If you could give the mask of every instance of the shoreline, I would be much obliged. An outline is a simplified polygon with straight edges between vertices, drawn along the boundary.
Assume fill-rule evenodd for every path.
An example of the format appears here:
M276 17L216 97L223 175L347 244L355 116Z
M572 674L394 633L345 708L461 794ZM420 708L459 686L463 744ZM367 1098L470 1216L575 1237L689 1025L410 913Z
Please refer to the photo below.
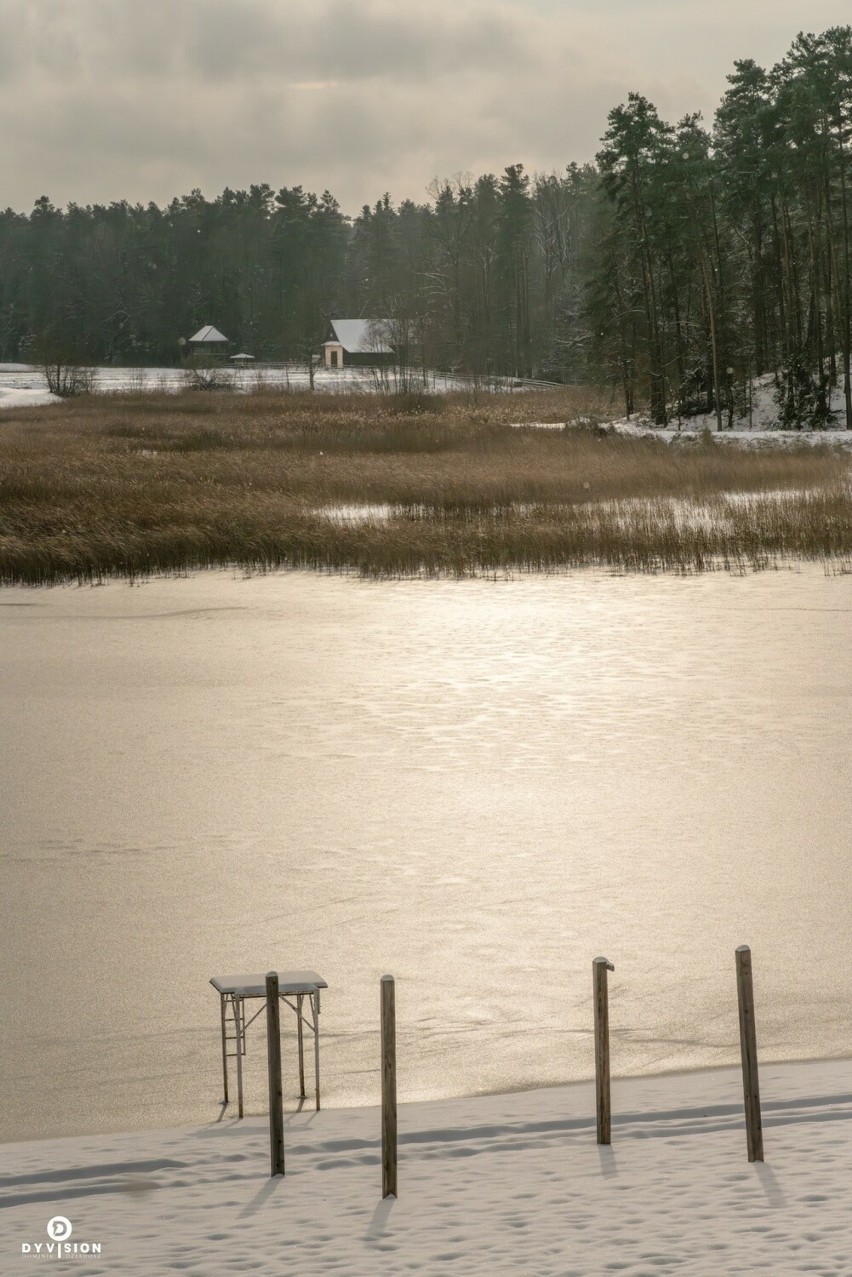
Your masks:
M26 1139L0 1139L0 1165L5 1151L46 1145L73 1144L84 1141L197 1131L213 1126L238 1125L248 1122L266 1123L266 1117L253 1111L242 1119L236 1119L236 1100L231 1100L227 1111L207 1122L193 1122L162 1126L140 1126L117 1130L85 1130L75 1134L34 1136ZM562 1092L570 1094L588 1091L591 1102L589 1124L594 1129L594 1074L587 1077L552 1083L541 1083L427 1099L399 1100L399 1109L416 1112L427 1107L439 1108L517 1099L526 1096ZM627 1094L677 1079L685 1086L690 1078L735 1074L738 1082L741 1076L738 1063L703 1064L692 1068L670 1068L649 1073L611 1074L611 1085ZM758 1059L761 1077L766 1070L831 1069L844 1065L849 1068L848 1087L852 1100L852 1053L845 1055L788 1059ZM380 1108L378 1073L377 1069L376 1100L359 1104L323 1104L320 1113L334 1115L378 1113ZM288 1109L288 1098L284 1103L284 1121L316 1115L310 1092L302 1109ZM613 1124L619 1122L619 1115L613 1111ZM215 1106L222 1108L222 1100Z
M243 1119L236 1119L236 1101L232 1099L227 1110L208 1122L190 1122L173 1125L150 1125L108 1130L88 1129L75 1134L34 1136L24 1139L0 1139L0 1166L5 1151L48 1145L73 1144L84 1141L187 1132L231 1124L240 1125L246 1122L266 1123L266 1116L248 1111ZM529 1085L482 1091L430 1099L399 1100L399 1109L416 1112L427 1107L448 1107L517 1099L527 1096L561 1092L569 1094L589 1091L589 1125L594 1129L594 1074L587 1077L549 1083L533 1082ZM690 1068L670 1068L649 1073L611 1074L612 1091L621 1090L626 1094L643 1091L677 1078L681 1090L691 1078L733 1074L740 1078L740 1065L729 1063L703 1064ZM846 1064L849 1073L848 1086L852 1098L852 1055L787 1059L770 1059L761 1054L759 1061L761 1077L765 1070L829 1069ZM378 1072L376 1068L376 1097L373 1101L355 1104L323 1104L320 1114L351 1115L376 1112L380 1109ZM310 1092L302 1109L287 1108L293 1098L287 1097L284 1102L284 1122L314 1115L313 1102ZM612 1120L615 1125L620 1119L614 1110ZM215 1107L223 1108L222 1101L217 1101ZM722 1084L728 1085L727 1075ZM265 1104L265 1095L259 1101Z
M205 1274L264 1271L285 1257L287 1270L307 1275L342 1272L372 1277L376 1272L560 1274L688 1272L847 1273L852 1227L845 1206L849 1159L852 1154L852 1059L763 1064L760 1069L767 1163L747 1163L740 1069L727 1067L613 1080L613 1146L596 1146L593 1083L583 1082L528 1091L399 1105L399 1199L381 1200L378 1107L285 1113L286 1178L270 1180L267 1119L224 1120L201 1126L0 1145L0 1182L5 1190L3 1270L14 1272L22 1243L46 1242L45 1224L58 1213L72 1220L75 1240L100 1242L102 1253L73 1259L74 1272L142 1275L182 1269Z

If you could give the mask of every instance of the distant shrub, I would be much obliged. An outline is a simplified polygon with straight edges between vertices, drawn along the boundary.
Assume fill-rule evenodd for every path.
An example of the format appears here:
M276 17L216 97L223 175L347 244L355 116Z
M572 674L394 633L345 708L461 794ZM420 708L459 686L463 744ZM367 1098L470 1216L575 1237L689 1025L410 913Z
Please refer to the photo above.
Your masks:
M188 389L208 392L213 391L230 391L234 389L235 381L233 369L210 360L203 360L198 356L194 356L186 362L185 369L186 384Z
M45 360L44 369L48 389L51 393L63 398L67 398L90 393L94 387L95 371L92 367L86 367L56 359Z

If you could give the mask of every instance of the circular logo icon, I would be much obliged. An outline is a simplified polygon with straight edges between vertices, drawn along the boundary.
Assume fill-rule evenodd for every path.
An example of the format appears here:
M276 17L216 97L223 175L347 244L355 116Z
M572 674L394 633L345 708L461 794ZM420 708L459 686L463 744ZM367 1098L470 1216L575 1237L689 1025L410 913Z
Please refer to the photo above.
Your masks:
M65 1217L61 1216L55 1216L48 1221L47 1228L47 1232L49 1237L56 1241L63 1241L68 1239L73 1231L71 1222Z

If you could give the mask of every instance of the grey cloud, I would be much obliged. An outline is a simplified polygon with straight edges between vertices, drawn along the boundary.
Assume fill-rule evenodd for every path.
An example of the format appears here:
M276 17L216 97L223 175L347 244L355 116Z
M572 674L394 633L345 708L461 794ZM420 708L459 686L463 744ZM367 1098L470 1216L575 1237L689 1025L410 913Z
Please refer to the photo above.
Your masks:
M529 60L528 36L522 23L495 10L488 13L478 8L471 12L453 8L417 7L406 8L375 4L358 9L342 0L333 0L325 9L321 47L314 51L317 67L324 67L332 78L353 79L398 77L402 75L432 76L480 68L494 71Z
M425 77L477 66L495 68L527 58L525 29L518 16L478 7L470 11L450 5L404 8L388 0L363 0L357 5L339 0L305 0L285 6L270 7L266 0L248 0L238 7L218 0L194 0L181 9L182 42L187 66L204 76L232 77L244 72L297 75L305 78L355 80L397 77L402 74Z
M247 74L353 80L414 75L424 78L472 67L497 68L526 59L532 54L520 13L475 5L432 4L427 8L403 7L389 0L295 0L285 5L275 0L151 0L138 4L133 0L41 0L50 12L35 19L36 6L17 0L0 0L0 23L4 32L4 62L20 76L35 65L47 69L65 83L83 76L111 76L122 72L138 77L172 76L204 81L232 80Z
M682 5L666 18L666 59L659 61L660 30L646 20L653 0L580 7L579 0L434 0L422 7L386 0L34 0L0 0L0 203L26 209L45 190L57 201L165 200L199 185L208 194L258 181L332 190L349 212L383 194L422 199L429 179L460 171L496 171L520 159L528 169L548 170L593 157L609 111L634 88L650 96L670 119L696 108L711 116L734 56L766 57L759 46L740 47L733 19L714 45L695 39L697 18ZM844 20L835 0L814 0L813 26ZM769 60L783 50L777 30L766 43Z
M282 71L289 61L293 42L292 31L287 32L292 18L289 6L278 5L271 7L260 0L249 0L239 5L231 3L200 3L196 0L182 15L182 47L185 67L203 78L218 78L233 79L248 73Z

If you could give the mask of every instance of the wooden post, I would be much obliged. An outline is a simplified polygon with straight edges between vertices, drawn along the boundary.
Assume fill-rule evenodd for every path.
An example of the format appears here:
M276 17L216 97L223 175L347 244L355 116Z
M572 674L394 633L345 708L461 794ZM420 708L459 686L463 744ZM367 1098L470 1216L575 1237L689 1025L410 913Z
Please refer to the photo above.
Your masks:
M397 1196L397 1126L396 1071L395 992L394 978L390 975L383 975L380 984L381 1018L381 1071L382 1093L382 1197Z
M266 1007L268 1062L270 1142L271 1156L271 1176L284 1175L283 1099L281 1065L279 982L277 972L269 972L266 976Z
M311 1004L314 1041L315 1094L315 1101L316 1111L320 1111L320 1074L319 1051L319 1024L320 1002L320 988L315 988L313 993L309 995Z
M609 1145L611 1141L610 1064L607 971L614 971L614 966L604 956L593 959L593 985L597 1131L597 1144Z
M748 1158L749 1162L764 1161L754 1006L751 954L750 946L742 945L736 949L736 960L740 1037Z

